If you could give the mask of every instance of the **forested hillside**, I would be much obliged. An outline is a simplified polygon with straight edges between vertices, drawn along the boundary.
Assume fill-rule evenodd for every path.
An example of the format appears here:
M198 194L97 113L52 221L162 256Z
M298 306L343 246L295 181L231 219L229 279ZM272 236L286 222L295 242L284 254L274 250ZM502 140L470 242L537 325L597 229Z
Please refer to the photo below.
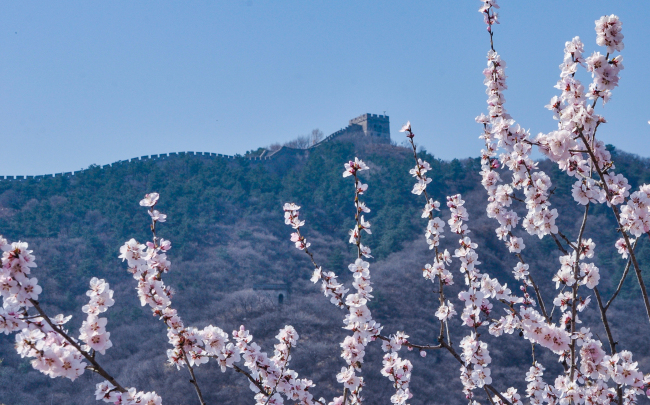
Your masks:
M253 161L243 158L231 160L186 156L160 161L139 161L103 169L95 166L72 178L0 182L0 234L12 241L28 241L39 266L34 272L44 290L40 298L49 314L74 314L70 326L73 336L81 324L89 279L103 277L115 291L116 304L106 313L114 347L99 359L125 385L159 393L167 404L192 404L195 396L186 372L165 365L168 347L165 326L141 306L134 290L134 281L118 257L120 245L132 237L143 243L150 238L148 214L137 202L152 190L161 194L158 208L169 216L158 230L159 236L172 241L172 269L165 281L175 289L174 303L188 325L200 327L211 323L229 332L244 323L264 350L272 352L277 330L286 324L294 325L301 337L292 355L292 369L316 382L315 397L341 395L335 375L345 363L339 358L344 313L333 306L310 281L311 263L289 240L290 228L284 224L282 204L290 201L302 205L301 216L307 221L304 229L319 262L349 284L352 277L346 266L356 257L346 239L354 221L353 184L341 176L344 163L358 155L371 167L363 176L369 187L365 201L372 211L365 216L372 224L372 234L363 240L374 250L371 265L375 299L371 302L374 318L384 325L386 335L403 329L417 343L436 343L437 330L435 286L423 278L421 268L433 259L423 237L426 222L421 217L422 197L411 194L413 181L408 172L413 165L413 154L404 147L358 142L330 142L284 161ZM470 213L469 227L477 244L482 270L517 288L511 270L516 262L495 235L496 222L485 217L486 193L480 183L478 158L444 162L427 153L422 157L432 164L431 196L444 204L445 196L462 192ZM63 378L52 380L31 368L13 349L14 336L0 335L0 404L94 404L94 384L100 380L88 371L75 383ZM448 352L430 352L425 359L415 352L404 355L414 363L411 404L464 403L457 363L446 361ZM621 299L613 304L615 334L622 348L640 348L640 369L650 370L648 324L628 322L644 313L634 275L627 277ZM601 290L607 298L615 288L625 265L612 247L617 237L614 218L606 206L595 206L585 234L596 242L597 264L601 271ZM521 376L532 362L530 344L515 333L490 346L494 363L493 385L503 390L513 384L523 392ZM222 374L217 364L209 363L196 371L208 403L239 404L254 402L246 378L230 370ZM550 201L559 212L558 225L574 238L583 212L570 197L572 181L545 160L539 164L552 178L555 189ZM537 282L552 291L551 275L559 268L557 247L551 238L531 237L520 232L527 244L526 259ZM367 386L363 391L370 404L390 396L394 388L379 372L382 354L379 344L371 345L365 359L373 365L364 368ZM618 170L629 178L633 190L650 179L649 161L610 148ZM291 294L282 304L253 287L267 283L286 283ZM650 280L650 242L640 240L638 259ZM548 369L560 366L540 348L536 354ZM456 344L462 336L458 318L452 324L451 335ZM458 242L449 233L441 246L453 252ZM581 317L586 324L599 316L594 306ZM453 285L450 294L453 298L459 286Z

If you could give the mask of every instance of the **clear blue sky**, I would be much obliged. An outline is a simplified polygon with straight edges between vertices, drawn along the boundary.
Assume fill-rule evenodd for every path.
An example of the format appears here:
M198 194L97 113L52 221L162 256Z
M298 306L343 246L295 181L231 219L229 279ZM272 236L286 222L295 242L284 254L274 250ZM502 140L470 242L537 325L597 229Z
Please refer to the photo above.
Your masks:
M482 74L489 42L476 0L427 1L237 0L231 1L4 1L0 3L0 136L3 142L0 175L30 175L70 171L138 156L176 151L204 151L233 154L289 140L319 127L326 135L346 125L349 119L366 112L389 114L393 139L401 141L400 126L410 119L420 144L442 159L477 156L481 147L475 116L486 110ZM594 19L613 12L622 18L625 38L624 72L610 103L600 110L610 122L599 131L603 139L627 151L650 157L650 26L645 1L620 2L588 0L525 1L501 0L501 25L496 26L495 45L508 64L509 88L506 94L508 108L518 122L535 133L553 130L556 124L544 106L555 93L564 42L577 35L585 41L587 53L600 49L595 43Z

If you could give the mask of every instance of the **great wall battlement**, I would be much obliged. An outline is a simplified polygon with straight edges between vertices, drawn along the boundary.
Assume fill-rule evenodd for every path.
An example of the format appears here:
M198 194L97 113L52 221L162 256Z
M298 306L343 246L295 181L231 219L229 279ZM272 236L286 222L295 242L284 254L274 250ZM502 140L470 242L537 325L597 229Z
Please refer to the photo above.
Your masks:
M269 160L270 156L261 157L257 156L241 156L225 155L208 152L173 152L155 155L148 155L115 162L111 164L96 166L96 168L105 169L133 162L153 160L163 161L171 158L175 158L192 155L193 156L201 156L211 158L233 160L237 159L258 160ZM79 175L88 170L94 170L92 168L71 172L65 172L45 175L23 176L0 176L0 180L12 180L16 181L33 180L39 180L47 178L68 177L68 178Z
M266 150L259 156L226 155L209 152L175 152L137 157L78 171L29 176L0 176L0 181L40 181L45 179L62 177L71 178L79 175L88 170L105 169L133 162L148 161L161 161L188 156L200 156L204 158L232 160L243 159L251 161L263 161L274 160L282 156L316 148L323 144L345 136L354 137L366 137L380 143L390 143L389 117L385 115L369 114L364 114L349 121L349 125L327 136L319 142L304 149L300 149L283 146L273 152Z

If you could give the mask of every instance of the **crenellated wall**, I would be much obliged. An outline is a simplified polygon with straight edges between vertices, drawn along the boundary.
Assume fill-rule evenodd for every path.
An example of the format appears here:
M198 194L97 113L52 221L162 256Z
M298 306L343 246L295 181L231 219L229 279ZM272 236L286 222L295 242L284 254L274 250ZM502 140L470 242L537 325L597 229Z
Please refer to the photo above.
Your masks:
M389 117L385 115L368 114L364 114L349 121L349 125L331 134L318 143L310 146L307 150L317 147L324 143L329 142L344 136L367 136L375 141L385 143L390 143ZM188 155L196 156L200 156L204 158L233 160L238 159L246 159L252 161L262 161L273 160L281 157L298 153L303 150L284 146L273 152L266 151L260 156L225 155L208 152L174 152L155 155L147 155L126 160L122 160L111 164L97 166L104 169L131 162L150 160L163 160L176 158ZM53 174L30 176L0 176L0 181L19 181L34 180L39 181L46 178L65 177L71 178L84 172L85 170L57 173Z
M97 166L102 169L113 167L127 163L132 162L151 160L155 160L159 161L176 158L188 155L219 159L233 160L238 159L245 159L253 161L271 160L270 155L261 157L257 156L241 156L225 155L208 152L191 152L174 152L155 155L147 155L126 160L117 161L111 164ZM60 177L67 177L69 178L80 174L89 169L70 172L65 172L52 174L31 176L0 176L0 180L20 181L31 180L39 180L47 178Z

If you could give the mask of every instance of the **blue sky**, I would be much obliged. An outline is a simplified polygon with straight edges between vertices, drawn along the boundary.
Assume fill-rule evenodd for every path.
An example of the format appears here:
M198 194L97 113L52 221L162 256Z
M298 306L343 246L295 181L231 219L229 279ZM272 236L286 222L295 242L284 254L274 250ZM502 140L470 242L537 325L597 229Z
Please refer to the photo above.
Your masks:
M109 2L65 1L0 2L0 134L4 146L0 166L0 175L33 175L76 170L138 156L176 151L201 151L233 154L289 140L319 127L326 135L345 126L349 119L365 112L390 115L392 138L401 142L400 126L410 119L420 144L442 159L478 156L481 146L474 117L485 110L485 97L481 74L490 42L475 0L432 1L284 1L234 0L230 1L113 1ZM583 0L541 2L502 0L495 40L496 49L508 63L507 107L515 119L534 134L556 128L550 112L543 108L554 94L565 42L577 35L585 42L587 54L600 49L595 43L594 21L602 15L615 13L621 17L625 37L624 72L609 104L599 110L609 122L598 131L605 141L642 156L650 156L650 74L650 31L645 3Z

